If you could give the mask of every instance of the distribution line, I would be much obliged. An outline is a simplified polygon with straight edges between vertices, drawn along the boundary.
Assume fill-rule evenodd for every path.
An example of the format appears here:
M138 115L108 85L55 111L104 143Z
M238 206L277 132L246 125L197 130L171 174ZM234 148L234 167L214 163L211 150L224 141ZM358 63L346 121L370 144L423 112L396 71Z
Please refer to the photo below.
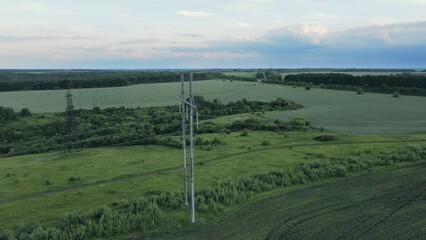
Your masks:
M180 131L176 131L168 134L158 135L152 137L136 139L128 141L112 144L98 147L94 147L91 149L97 149L111 147L120 146L138 142L150 140L169 136L176 136L176 134L180 133ZM69 146L71 144L66 143L62 144L60 144L49 146L42 148L36 148L8 154L1 155L4 157L8 157L20 155L27 153L33 153L34 151L48 149L57 150L63 147ZM77 142L72 143L71 146L75 146L79 144L89 142L97 139L101 139L110 136L118 136L114 134L112 135L102 136L95 138L83 140L75 141Z

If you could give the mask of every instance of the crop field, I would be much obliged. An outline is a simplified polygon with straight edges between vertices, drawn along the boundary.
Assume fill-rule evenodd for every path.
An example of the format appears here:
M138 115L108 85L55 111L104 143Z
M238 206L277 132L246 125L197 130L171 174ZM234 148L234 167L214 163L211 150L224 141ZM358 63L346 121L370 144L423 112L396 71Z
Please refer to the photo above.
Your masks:
M133 146L125 147L90 149L65 155L59 152L29 155L0 159L0 211L3 215L0 219L0 230L12 227L24 221L35 220L43 224L51 224L68 212L85 211L127 199L133 199L152 193L166 191L179 192L181 188L181 150L172 148L159 146ZM203 139L212 140L215 136L224 141L226 145L219 145L210 150L196 149L196 164L197 187L208 186L219 181L234 178L248 176L261 172L292 168L295 164L313 161L315 154L323 154L331 156L343 156L356 153L361 150L372 149L383 151L389 151L405 144L420 145L426 143L426 137L422 135L383 137L339 136L337 142L323 143L312 139L321 133L313 131L306 133L291 133L287 136L269 132L253 133L244 138L238 133L221 135L215 134L200 135ZM263 139L271 142L271 146L262 146ZM199 217L201 221L209 215Z
M426 216L426 163L421 163L413 166L397 169L388 170L347 179L340 181L301 189L258 201L251 205L231 213L222 221L191 232L165 234L146 239L227 239L235 240L240 239L422 239L426 234L426 227L424 223Z
M318 89L304 90L304 88L297 88L257 83L255 87L252 83L236 81L209 80L194 83L194 94L201 95L210 100L215 99L225 102L240 100L244 98L251 100L269 101L280 97L305 105L303 109L296 111L266 113L268 117L286 120L296 117L303 117L310 121L313 126L320 127L344 133L373 134L395 134L426 131L426 126L423 122L426 118L425 97L402 96L394 99L391 95L367 93L359 95L353 92ZM74 98L74 104L76 108L109 107L144 107L174 105L178 104L180 83L162 83L160 84L145 84L113 88L87 89L79 89L73 90ZM27 106L32 112L60 112L65 108L65 90L53 90L51 91L38 91L4 92L0 93L0 101L2 106L11 107L17 110Z

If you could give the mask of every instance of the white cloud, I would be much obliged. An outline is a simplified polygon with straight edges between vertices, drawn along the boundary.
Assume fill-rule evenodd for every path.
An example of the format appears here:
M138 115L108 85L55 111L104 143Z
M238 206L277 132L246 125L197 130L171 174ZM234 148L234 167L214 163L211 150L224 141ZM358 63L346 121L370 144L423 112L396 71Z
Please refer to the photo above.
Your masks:
M314 13L312 16L315 18L322 19L329 19L333 20L334 19L339 19L342 17L337 15L327 13L319 12L318 13Z
M205 17L212 16L213 14L208 12L204 12L188 11L177 11L179 12L175 12L179 15L185 16L188 17Z
M65 10L58 9L54 9L46 6L38 2L34 1L32 2L27 2L22 5L25 10L32 12L47 13L51 14L68 15L72 15L77 14L77 13Z

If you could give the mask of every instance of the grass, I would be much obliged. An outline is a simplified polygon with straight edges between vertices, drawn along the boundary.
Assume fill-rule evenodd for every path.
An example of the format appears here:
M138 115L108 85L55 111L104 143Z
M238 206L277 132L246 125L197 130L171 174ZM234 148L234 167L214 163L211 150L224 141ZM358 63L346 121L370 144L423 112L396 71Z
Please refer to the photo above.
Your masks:
M425 118L426 120L425 97L404 96L399 98L394 98L390 95L367 93L360 95L353 92L318 89L307 91L302 88L295 88L288 86L281 86L266 84L258 84L254 86L246 82L234 81L209 80L194 83L194 91L197 95L201 95L209 100L218 99L223 102L235 101L242 99L268 101L281 97L304 105L306 108L296 111L279 112L267 113L267 117L286 120L296 117L303 117L310 121L312 125L343 133L374 134L396 134L426 131ZM95 106L104 107L138 107L178 105L180 89L179 83L162 83L160 84L146 84L114 88L86 89L73 90L74 98L74 103L77 108L91 108ZM64 111L65 105L65 90L44 91L8 92L0 93L0 101L3 106L12 107L17 110L27 106L32 112L53 112Z
M2 214L0 221L0 230L18 225L18 223L32 219L49 225L67 212L85 211L126 199L133 199L154 192L168 191L176 192L181 190L181 153L179 149L157 146L133 146L112 148L90 149L65 155L57 152L0 159L0 210ZM201 135L203 139L210 141L216 137L227 144L215 146L210 150L203 150L196 146L196 162L205 162L196 166L197 187L202 187L231 178L250 176L256 173L290 168L299 163L315 160L315 154L343 156L367 149L389 151L405 143L415 144L424 144L426 136L422 135L388 137L356 136L339 135L336 142L325 143L313 140L314 136L322 134L317 131L310 132L290 133L286 136L277 133L251 133L245 138L236 133L226 135L212 134ZM262 146L262 141L269 141L271 146Z
M426 163L397 169L379 171L373 174L364 175L326 184L289 192L258 201L253 204L231 213L222 221L210 225L197 230L170 234L160 234L148 239L229 239L233 240L242 239L419 239L426 234L426 228L423 223L425 215L426 205L424 198L426 194L426 175L422 174L426 169Z

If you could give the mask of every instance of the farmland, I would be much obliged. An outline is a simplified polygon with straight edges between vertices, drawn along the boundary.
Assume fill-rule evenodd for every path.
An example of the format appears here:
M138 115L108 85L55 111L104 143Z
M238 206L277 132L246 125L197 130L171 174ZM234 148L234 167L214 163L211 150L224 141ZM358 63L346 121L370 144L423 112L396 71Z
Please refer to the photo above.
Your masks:
M318 89L307 91L302 88L257 83L255 87L252 83L236 81L209 80L197 82L194 92L210 100L217 99L223 102L235 101L244 98L251 100L269 101L281 97L305 105L304 109L292 112L277 112L267 113L268 117L287 120L293 117L303 117L309 120L315 126L346 133L375 134L394 134L426 131L425 121L426 117L426 111L424 107L426 100L422 97L405 96L393 99L391 95L367 93L360 96L353 92ZM177 105L179 97L179 83L162 83L160 84L146 84L115 88L83 89L73 90L75 104L77 108L110 107L143 107ZM2 106L11 107L17 110L27 106L32 112L56 112L63 111L65 103L65 90L60 90L44 91L8 92L0 93L0 100Z
M420 239L426 235L426 229L423 222L426 217L426 174L426 163L398 169L388 170L331 183L313 186L298 190L292 191L259 201L244 208L234 211L222 221L189 233L174 234L166 234L146 239L230 239L234 240L241 239L336 239L340 238L349 239Z

